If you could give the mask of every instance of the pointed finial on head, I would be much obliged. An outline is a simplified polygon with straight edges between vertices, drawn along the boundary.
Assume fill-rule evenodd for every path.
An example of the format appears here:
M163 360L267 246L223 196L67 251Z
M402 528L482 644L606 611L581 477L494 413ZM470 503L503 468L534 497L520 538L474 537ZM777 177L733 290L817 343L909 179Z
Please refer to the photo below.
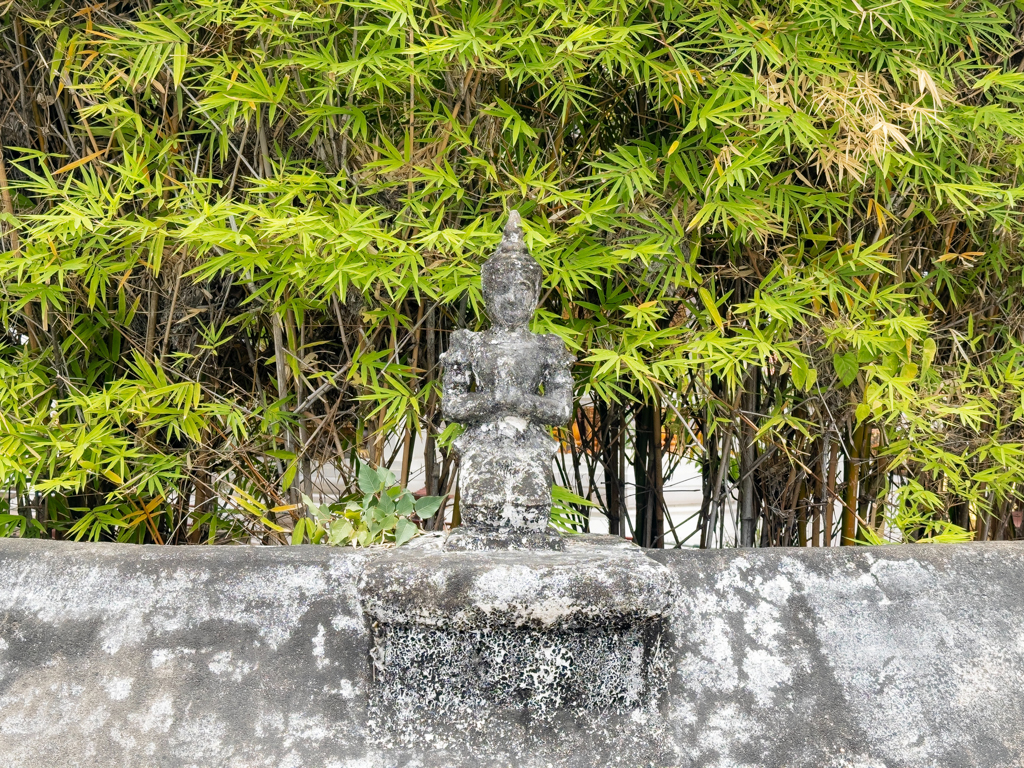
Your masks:
M494 254L482 267L481 274L485 298L503 292L509 284L521 279L534 286L533 293L539 293L543 273L539 265L531 256L525 242L520 213L512 209L504 228L502 239ZM531 315L537 297L533 297L529 311Z
M522 242L523 234L520 215L517 210L512 210L509 214L509 216L503 231L503 239L513 242Z

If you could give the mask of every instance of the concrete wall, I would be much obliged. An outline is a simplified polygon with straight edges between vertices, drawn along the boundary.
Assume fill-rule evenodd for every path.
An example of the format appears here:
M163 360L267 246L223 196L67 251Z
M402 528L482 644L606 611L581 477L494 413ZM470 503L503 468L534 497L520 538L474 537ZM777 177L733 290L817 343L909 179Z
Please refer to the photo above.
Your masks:
M368 558L389 556L320 548L170 548L0 540L0 768L197 766L328 768L502 764L484 751L467 760L430 746L390 753L366 726L371 637L356 584ZM679 581L679 597L671 625L669 686L661 708L662 722L648 731L663 749L657 765L694 768L1021 768L1024 760L1024 545L988 544L841 549L654 553ZM632 765L628 740L613 761L599 762L583 748L556 758L561 766ZM523 767L556 764L524 757Z
M684 583L673 624L676 655L669 695L669 723L680 766L794 768L1014 768L1024 767L1024 545L1017 543L953 545L911 545L867 548L737 551L656 554Z

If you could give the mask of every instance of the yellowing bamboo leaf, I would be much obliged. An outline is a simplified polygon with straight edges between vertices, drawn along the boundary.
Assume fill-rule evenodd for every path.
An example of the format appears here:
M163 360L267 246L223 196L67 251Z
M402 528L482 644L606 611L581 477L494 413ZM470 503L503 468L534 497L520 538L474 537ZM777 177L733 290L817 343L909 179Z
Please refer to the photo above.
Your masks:
M284 528L272 522L264 516L259 516L259 521L265 526L276 532L283 532L286 530Z
M929 370L935 356L937 349L937 345L933 338L930 337L925 339L922 345L921 372L922 375Z
M143 509L143 513L150 514L163 500L163 496L157 496L145 505Z
M715 303L715 301L710 292L707 288L701 287L698 291L700 297L713 322L720 331L724 330L724 323Z
M65 165L53 172L53 175L58 175L80 166L104 154L107 150L103 149L92 153L81 158L71 163Z

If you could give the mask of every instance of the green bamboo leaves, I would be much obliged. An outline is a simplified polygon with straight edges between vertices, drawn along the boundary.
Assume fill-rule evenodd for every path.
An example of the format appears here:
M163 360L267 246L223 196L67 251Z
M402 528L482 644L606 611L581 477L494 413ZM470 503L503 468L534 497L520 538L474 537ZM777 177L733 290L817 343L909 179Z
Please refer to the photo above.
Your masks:
M842 386L850 386L856 379L859 371L859 367L856 352L847 352L847 353L833 355L832 364Z
M3 169L10 181L0 208L0 318L10 333L0 352L0 474L24 501L47 493L45 515L4 510L0 532L157 541L404 542L429 515L407 510L406 495L375 490L359 511L302 502L324 466L338 472L337 504L360 485L360 458L395 471L395 485L420 487L400 456L422 451L429 496L455 495L457 474L438 407L438 361L452 329L485 327L478 268L496 245L507 210L521 210L528 242L547 273L534 330L559 335L576 356L577 394L582 407L623 409L622 444L632 446L639 403L659 404L666 469L686 457L708 470L708 504L732 497L740 434L756 435L755 495L792 533L809 497L826 492L828 451L873 465L864 514L940 515L953 502L991 511L1020 496L1024 348L1018 323L1021 258L1022 79L1015 61L1016 6L917 2L855 6L832 0L770 6L619 2L458 3L170 0L128 10L30 0L7 13L0 87L19 119L4 123ZM582 515L586 459L583 441L565 478L568 508ZM771 485L791 475L804 492Z

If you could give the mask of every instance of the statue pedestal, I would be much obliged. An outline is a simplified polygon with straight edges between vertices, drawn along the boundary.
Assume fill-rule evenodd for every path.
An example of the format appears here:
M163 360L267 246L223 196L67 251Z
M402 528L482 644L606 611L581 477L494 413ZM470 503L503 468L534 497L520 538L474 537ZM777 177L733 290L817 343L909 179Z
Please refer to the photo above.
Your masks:
M574 740L585 739L592 755L595 744L606 744L610 761L621 738L650 742L654 761L660 748L661 701L666 682L665 632L676 586L668 569L644 555L639 548L612 537L569 536L562 552L524 551L457 552L413 548L382 553L367 564L359 587L373 633L370 728L395 747L432 745L438 750L439 764L450 765L451 749L470 753L479 748L504 751L511 766L526 754L536 758L538 745L572 754Z
M452 530L445 539L441 547L445 551L489 551L522 551L535 550L564 551L566 538L551 529L543 531L512 529L503 529L479 530L463 525Z

